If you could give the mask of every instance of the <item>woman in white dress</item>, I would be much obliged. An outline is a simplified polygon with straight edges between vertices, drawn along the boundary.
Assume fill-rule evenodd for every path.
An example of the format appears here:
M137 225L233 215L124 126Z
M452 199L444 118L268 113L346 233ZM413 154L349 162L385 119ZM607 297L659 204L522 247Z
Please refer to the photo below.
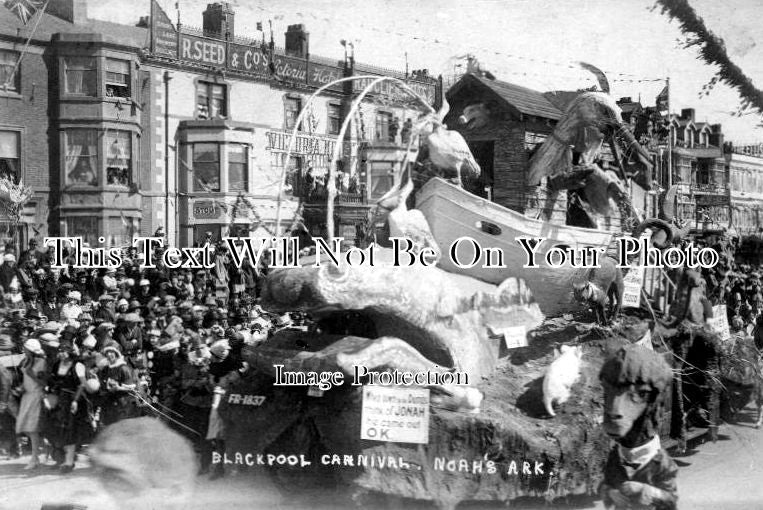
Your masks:
M24 351L25 357L20 367L23 375L22 385L20 386L21 398L16 424L16 434L26 434L30 439L32 450L32 456L25 469L29 470L37 468L39 464L38 454L39 450L43 400L45 395L44 391L47 378L47 366L45 354L38 339L30 338L24 344Z

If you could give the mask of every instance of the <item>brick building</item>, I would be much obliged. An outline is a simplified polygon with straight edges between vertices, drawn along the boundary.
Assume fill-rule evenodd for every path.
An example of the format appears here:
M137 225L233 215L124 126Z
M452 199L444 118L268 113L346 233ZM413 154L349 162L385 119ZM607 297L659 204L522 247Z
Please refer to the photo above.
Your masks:
M412 75L355 63L353 57L340 61L309 55L309 34L303 25L290 25L284 35L284 48L235 34L235 13L228 3L209 4L201 16L201 28L175 26L155 2L139 26L128 26L88 19L85 0L52 0L40 20L13 84L0 92L0 165L34 188L34 197L22 214L21 236L79 235L92 244L126 245L134 234L147 235L164 226L170 241L184 245L203 240L210 231L215 239L227 235L271 235L281 207L282 230L289 227L299 207L313 235L325 228L325 177L354 93L369 81L353 86L335 85L322 92L308 105L312 92L333 80L355 74L373 77L392 76L404 81L432 105L438 96L438 81L422 73ZM357 221L365 216L370 202L390 185L390 166L402 158L401 124L422 110L386 81L375 86L350 124L340 158L339 194L335 215L338 235L354 233ZM8 73L32 29L10 13L0 17L0 72ZM0 236L8 236L8 221L0 218ZM298 130L288 161L289 143L294 126ZM286 174L283 199L278 194L282 173ZM297 127L297 117L303 109L306 115Z
M76 233L96 245L100 235L106 244L118 244L126 241L138 225L142 212L138 188L139 148L142 135L139 64L138 51L146 43L147 29L87 19L85 0L52 0L43 14L15 75L13 86L0 93L0 135L5 156L16 157L16 177L34 189L34 195L23 211L19 232L22 245L29 237ZM0 19L0 57L7 67L17 61L35 23L24 24L7 10Z

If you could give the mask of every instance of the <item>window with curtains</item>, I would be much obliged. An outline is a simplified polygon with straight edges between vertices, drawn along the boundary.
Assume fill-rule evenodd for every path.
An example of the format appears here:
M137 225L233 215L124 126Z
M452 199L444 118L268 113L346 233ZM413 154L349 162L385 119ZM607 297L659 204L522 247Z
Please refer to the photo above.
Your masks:
M79 185L98 186L98 166L97 162L98 150L98 136L96 130L76 129L66 131L65 158L65 179L66 185Z
M107 163L106 169L107 173L107 184L110 185L129 187L131 183L132 172L131 159L131 133L123 131L111 131L106 135Z
M0 50L0 91L4 85L5 87L5 92L19 92L20 88L20 67L13 75L16 64L19 57L19 53L14 51L4 50Z
M224 84L219 84L208 82L198 81L196 86L197 106L197 112L196 117L202 119L225 118L227 115L227 86Z
M285 129L294 129L300 112L302 107L301 100L298 98L286 97L284 101L285 109L285 120L284 125ZM298 130L302 130L302 126L298 126Z
M192 182L191 190L195 192L217 192L221 191L220 166L220 145L216 143L195 143L192 147Z
M105 86L106 84L106 97L112 97L126 98L130 97L130 62L125 60L111 59L107 58L105 63L106 67Z
M87 57L67 57L64 62L65 70L66 92L70 94L78 94L90 96L97 96L96 59Z
M0 131L0 178L7 178L18 184L20 177L20 131Z
M228 191L247 191L248 187L248 151L246 146L241 144L227 144L228 166Z

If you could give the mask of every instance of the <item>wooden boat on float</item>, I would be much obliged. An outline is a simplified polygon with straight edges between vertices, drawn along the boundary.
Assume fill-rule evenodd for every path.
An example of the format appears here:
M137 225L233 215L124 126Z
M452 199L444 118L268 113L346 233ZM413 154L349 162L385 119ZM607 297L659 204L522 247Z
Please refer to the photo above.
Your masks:
M472 194L440 178L431 178L417 194L416 206L424 215L435 239L443 252L439 264L445 271L463 274L498 285L511 275L523 278L531 290L543 313L547 316L554 316L580 308L572 296L572 282L583 275L584 269L577 269L566 265L562 267L551 267L546 263L545 255L553 246L564 245L578 252L585 247L606 250L614 238L612 233L592 229L555 224L530 218L500 205ZM482 248L498 248L503 254L505 268L490 268L483 267L487 262L484 255L472 268L459 267L452 259L449 248L461 237L473 238ZM526 251L516 239L520 237L545 238L537 252L538 268L523 268L527 261ZM458 261L465 265L472 261L476 253L471 242L460 242L455 253Z

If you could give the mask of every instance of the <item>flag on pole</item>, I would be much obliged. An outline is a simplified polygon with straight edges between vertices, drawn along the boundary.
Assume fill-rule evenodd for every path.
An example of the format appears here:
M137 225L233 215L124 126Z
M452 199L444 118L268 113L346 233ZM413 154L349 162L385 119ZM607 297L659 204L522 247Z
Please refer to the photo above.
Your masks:
M658 111L666 111L668 108L668 86L666 85L663 89L658 95L656 99L656 106Z
M5 0L4 6L10 10L26 25L38 10L42 8L43 4L43 0Z
M256 30L259 31L263 31L263 27L262 22L257 22L256 25Z

